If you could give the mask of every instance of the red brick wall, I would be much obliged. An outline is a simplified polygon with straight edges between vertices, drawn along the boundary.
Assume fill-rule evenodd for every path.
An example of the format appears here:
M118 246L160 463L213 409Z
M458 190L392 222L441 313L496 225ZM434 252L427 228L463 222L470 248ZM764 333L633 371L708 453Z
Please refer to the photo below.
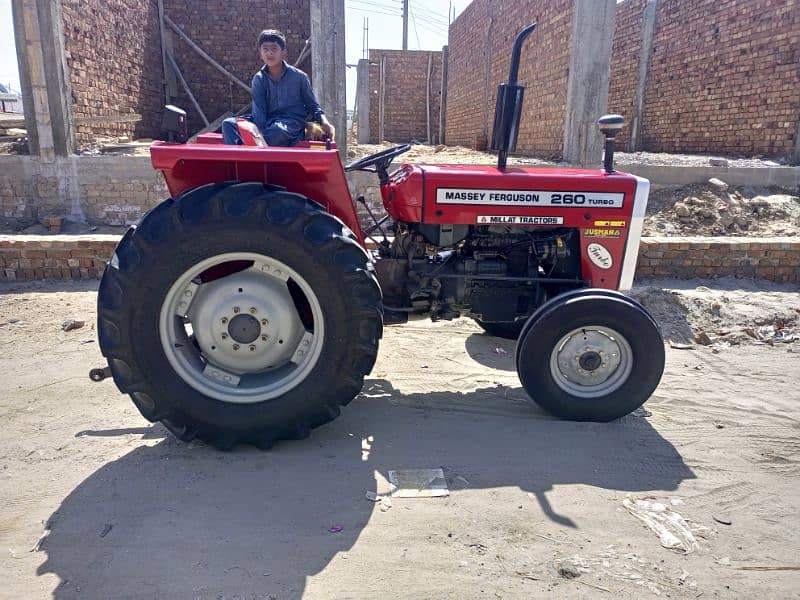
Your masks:
M786 156L794 149L800 106L800 9L796 0L658 0L653 49L645 92L642 131L642 149L654 151ZM618 8L620 15L627 15L618 23L615 39L611 89L612 107L629 118L638 75L629 63L638 60L639 44L634 15L641 15L640 0L628 0Z
M485 113L488 102L485 96L488 85L485 78L486 57L490 50L485 43L488 27L488 16L489 0L473 0L450 26L448 42L448 78L446 112L446 127L445 140L448 145L461 145L473 148L485 148L488 143L486 138Z
M98 136L114 136L159 137L161 110L164 103L162 82L163 72L156 0L63 0L65 47L74 101L73 113L76 118L83 118L135 113L143 115L140 123L101 123L97 125L76 124L77 145L86 146ZM264 28L282 29L287 38L290 64L294 62L310 32L309 0L239 0L233 6L216 0L165 0L165 13L177 24L204 50L248 85L253 75L262 65L258 56L257 35ZM248 93L230 82L175 35L175 58L206 116L212 120L229 110L237 110L250 101ZM178 83L179 95L176 103L188 111L190 132L203 126L201 119ZM300 67L310 73L310 56Z
M679 239L661 238L642 238L636 271L636 280L657 277L669 277L682 279L724 277L753 278L785 283L800 283L800 241L793 238L748 238L692 237ZM43 279L87 279L101 276L106 263L113 255L119 236L43 236L18 235L14 236L0 236L0 281Z
M257 37L262 29L280 29L287 38L288 62L292 65L302 49L304 41L310 37L310 0L238 0L232 4L215 0L165 0L165 12L189 37L217 61L248 85L256 71L264 65L258 56ZM213 68L182 40L175 35L176 59L192 91L209 120L214 120L227 110L236 111L250 101L250 95ZM196 130L203 126L188 97L181 90L178 103L189 113L189 129ZM311 74L310 53L308 59L298 67Z
M507 81L513 43L519 31L535 20L540 26L528 39L523 47L518 78L520 83L526 86L524 107L516 153L549 158L560 157L562 153L573 8L573 0L526 0L498 3L491 0L476 0L451 24L449 40L447 119L446 143L482 148L491 142L497 84Z
M158 133L163 102L161 82L162 67L157 5L154 0L141 0L134 2L123 0L62 0L66 60L69 71L73 100L73 116L77 119L134 113L143 115L140 123L104 123L94 126L87 124L75 124L76 141L79 147L91 143L96 136L110 136L135 135L139 137L153 136Z
M639 65L641 53L641 40L643 13L647 0L626 0L617 5L615 20L615 30L612 49L612 58L608 105L610 113L617 113L626 117L626 125L618 136L617 148L625 149L630 138L635 99L638 82Z
M398 143L405 143L413 140L422 141L428 140L427 125L427 99L426 88L428 81L428 62L431 57L430 100L430 113L431 143L438 143L439 118L441 101L442 52L369 49L370 133L370 143L379 143L383 141L379 139L380 90L380 60L385 59L384 122L384 139Z

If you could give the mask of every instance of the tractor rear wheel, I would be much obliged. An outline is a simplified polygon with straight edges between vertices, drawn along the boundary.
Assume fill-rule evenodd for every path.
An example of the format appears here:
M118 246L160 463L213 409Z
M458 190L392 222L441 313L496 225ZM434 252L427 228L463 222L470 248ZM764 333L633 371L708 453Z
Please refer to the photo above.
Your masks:
M145 419L160 421L182 441L197 437L223 450L243 441L266 449L277 440L304 438L312 429L337 417L341 408L358 394L375 360L382 331L380 287L368 267L369 257L343 223L303 196L254 182L205 185L158 205L124 236L102 278L98 298L99 342L120 391L129 394Z
M517 371L524 389L535 402L554 415L571 420L608 421L622 417L642 405L657 387L664 369L665 355L662 337L655 321L640 304L618 292L588 289L571 292L553 298L530 317L519 337L516 356Z

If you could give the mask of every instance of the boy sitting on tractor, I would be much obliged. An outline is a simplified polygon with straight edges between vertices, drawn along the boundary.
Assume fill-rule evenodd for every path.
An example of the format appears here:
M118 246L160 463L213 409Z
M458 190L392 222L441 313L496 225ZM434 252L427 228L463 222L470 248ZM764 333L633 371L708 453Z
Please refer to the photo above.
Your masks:
M327 119L314 94L308 76L302 71L288 64L285 59L287 55L285 37L279 30L263 30L258 38L259 52L264 65L255 75L252 80L252 116L249 120L255 124L268 146L292 146L304 138L307 116L311 115L314 121L318 122L326 135L333 139L335 134L335 129ZM242 138L239 133L236 118L229 118L222 122L222 133L225 144L242 144Z

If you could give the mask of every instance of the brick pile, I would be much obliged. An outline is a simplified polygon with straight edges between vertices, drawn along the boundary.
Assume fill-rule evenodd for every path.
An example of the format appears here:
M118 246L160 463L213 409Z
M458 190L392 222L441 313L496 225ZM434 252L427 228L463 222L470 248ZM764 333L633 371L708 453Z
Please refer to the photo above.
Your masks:
M667 152L704 152L782 157L791 154L795 148L800 109L800 13L796 0L658 0L653 49L645 88L642 149ZM638 61L641 24L642 0L626 0L618 9L618 22L615 36L610 107L629 117L639 75L631 64Z
M793 238L758 238L691 237L687 238L642 238L636 275L643 278L652 277L700 278L727 277L761 279L784 283L800 283L800 240Z
M120 136L153 137L159 133L163 93L161 83L162 66L157 4L154 0L62 0L65 55L73 100L73 117L83 119L138 114L143 118L140 122L103 122L96 125L81 123L74 126L78 147L88 145L98 136Z
M475 0L451 25L449 40L447 117L447 144L459 144L478 149L486 148L491 140L497 85L507 80L513 43L519 31L534 21L540 25L523 46L518 79L526 88L517 152L548 158L558 158L562 155L573 10L573 0L530 0L525 2L499 3L488 0Z
M442 51L414 51L370 49L369 54L370 130L370 144L384 141L379 139L380 90L380 62L384 59L384 139L398 143L410 142L414 140L438 143L439 122L441 102ZM428 109L426 87L429 83L431 140L428 140ZM428 82L428 70L429 58L431 63L431 74Z

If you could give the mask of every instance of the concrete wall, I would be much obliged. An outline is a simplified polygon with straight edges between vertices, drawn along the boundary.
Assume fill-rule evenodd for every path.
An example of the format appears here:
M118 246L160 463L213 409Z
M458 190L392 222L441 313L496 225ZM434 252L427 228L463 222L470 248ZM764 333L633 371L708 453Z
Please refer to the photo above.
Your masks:
M90 224L119 226L133 224L149 209L169 195L160 173L154 170L148 156L75 156L47 162L28 156L0 156L0 218L11 223L29 224L44 216L62 216L75 221L84 221ZM347 176L352 198L362 195L378 218L384 214L377 178L373 173L351 172ZM356 208L363 227L371 225L372 221L363 207L358 204Z
M64 216L72 220L83 221L96 225L126 225L134 223L148 209L169 195L160 174L152 168L149 157L69 157L46 163L29 156L0 156L0 216L9 221L34 221L44 215Z
M773 157L800 156L797 136L800 119L800 8L797 0L657 0L652 51L644 88L640 149L667 152L695 152ZM609 107L630 119L637 87L644 0L627 0L618 6Z
M516 153L549 158L561 158L563 142L574 0L530 0L498 3L491 0L475 0L451 25L449 38L448 81L446 116L446 139L448 144L485 149L491 140L497 85L507 80L513 43L519 31L535 20L540 26L524 43L518 79L526 87L524 107Z
M415 140L437 144L441 102L442 52L369 49L369 143L378 143L387 140L397 143L406 143ZM383 140L379 139L379 124L381 91L384 98L384 131ZM380 65L384 60L384 89L381 90ZM429 58L431 65L430 81L428 75ZM430 123L430 140L428 136L428 123ZM428 97L430 101L430 110L428 110Z

